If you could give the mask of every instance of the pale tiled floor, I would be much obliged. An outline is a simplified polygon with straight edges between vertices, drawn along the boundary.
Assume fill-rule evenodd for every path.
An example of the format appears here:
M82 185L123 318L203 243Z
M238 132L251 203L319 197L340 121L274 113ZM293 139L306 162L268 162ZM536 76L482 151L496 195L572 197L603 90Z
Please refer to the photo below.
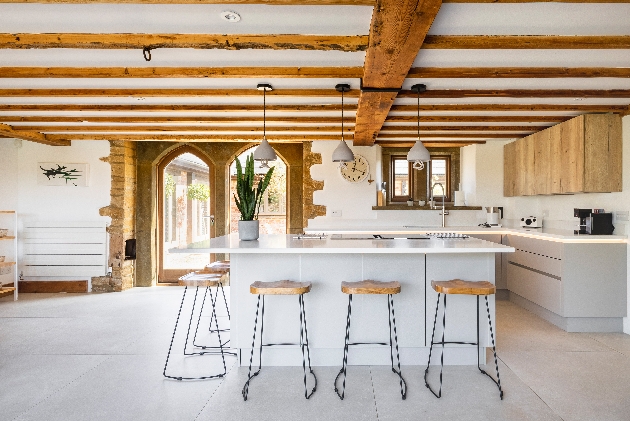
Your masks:
M227 359L229 373L224 380L181 382L163 379L162 370L182 289L173 287L132 290L116 294L23 294L17 304L6 298L0 300L0 420L303 420L586 420L619 421L630 420L630 336L622 334L583 334L567 333L508 302L497 302L497 319L499 364L505 399L500 401L495 385L471 367L445 367L443 398L438 400L423 386L423 367L405 366L403 371L408 384L407 401L400 400L397 378L386 366L354 367L349 371L345 401L339 401L331 387L337 368L315 367L319 382L318 390L310 400L304 400L301 368L267 368L253 381L248 402L243 402L240 392L248 369L234 367L235 358ZM221 367L218 358L207 356L185 360L173 358L172 370L215 370Z

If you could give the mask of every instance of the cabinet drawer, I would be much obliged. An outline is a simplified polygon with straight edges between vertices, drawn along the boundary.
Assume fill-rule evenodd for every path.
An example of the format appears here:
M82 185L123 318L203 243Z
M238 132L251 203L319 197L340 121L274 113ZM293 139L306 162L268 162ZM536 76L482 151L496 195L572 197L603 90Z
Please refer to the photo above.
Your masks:
M537 304L557 314L562 315L561 288L561 281L515 265L511 263L508 266L508 289L512 292Z
M514 262L520 265L526 266L529 268L549 274L554 276L561 277L562 269L562 261L560 260L525 251L518 249L514 253L510 253L508 256L509 262Z
M509 241L509 245L521 250L557 259L562 259L563 243L526 237L515 235L508 235Z

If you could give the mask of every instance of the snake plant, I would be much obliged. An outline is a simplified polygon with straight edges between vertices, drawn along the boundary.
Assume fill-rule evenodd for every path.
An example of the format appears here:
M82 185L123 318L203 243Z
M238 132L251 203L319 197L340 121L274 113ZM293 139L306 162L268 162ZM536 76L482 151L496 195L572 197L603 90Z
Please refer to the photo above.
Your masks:
M236 205L240 212L242 221L248 221L258 219L258 214L264 192L269 184L275 167L271 167L264 176L260 179L256 188L254 188L254 179L255 177L253 153L246 158L245 169L244 173L241 163L236 157L236 168L237 172L236 185L236 192L234 195Z

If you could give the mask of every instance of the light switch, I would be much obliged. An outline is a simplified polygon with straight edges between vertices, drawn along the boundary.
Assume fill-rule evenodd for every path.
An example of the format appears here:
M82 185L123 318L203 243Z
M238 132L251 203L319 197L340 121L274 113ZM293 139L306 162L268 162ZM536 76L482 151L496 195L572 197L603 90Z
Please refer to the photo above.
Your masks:
M616 211L615 214L616 220L619 221L628 221L629 219L629 212L627 211Z
M334 217L341 217L342 215L342 211L340 210L332 210L331 212L331 216Z

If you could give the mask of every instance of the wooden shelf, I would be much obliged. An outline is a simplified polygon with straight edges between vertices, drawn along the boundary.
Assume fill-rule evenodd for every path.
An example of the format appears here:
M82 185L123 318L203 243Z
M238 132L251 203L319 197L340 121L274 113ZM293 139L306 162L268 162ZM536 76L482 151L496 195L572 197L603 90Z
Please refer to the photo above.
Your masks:
M0 288L0 298L3 297L7 296L12 295L14 294L15 288L13 287L3 287L5 288Z
M15 265L15 262L0 262L0 267L7 267Z
M435 209L431 209L428 205L422 206L415 205L413 206L409 206L405 204L394 204L396 205L376 206L372 206L372 210L441 210L441 206L436 207ZM446 210L480 210L483 208L479 206L455 206L446 204L445 207Z
M5 240L13 240L16 238L13 236L3 236L5 237L0 237L0 241Z
M0 210L0 214L15 214L15 211L4 211Z

